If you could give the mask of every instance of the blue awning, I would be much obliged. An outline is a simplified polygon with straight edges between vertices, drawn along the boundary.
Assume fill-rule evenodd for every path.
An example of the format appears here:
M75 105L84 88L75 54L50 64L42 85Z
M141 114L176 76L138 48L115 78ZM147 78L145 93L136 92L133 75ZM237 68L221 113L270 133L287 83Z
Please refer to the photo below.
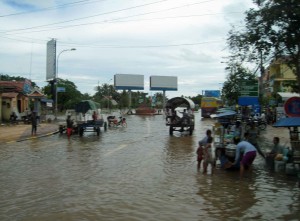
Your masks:
M300 127L300 117L293 117L289 118L282 118L273 124L274 127Z
M225 111L227 112L223 112L218 114L211 115L211 118L217 118L228 117L236 115L236 112L234 111Z

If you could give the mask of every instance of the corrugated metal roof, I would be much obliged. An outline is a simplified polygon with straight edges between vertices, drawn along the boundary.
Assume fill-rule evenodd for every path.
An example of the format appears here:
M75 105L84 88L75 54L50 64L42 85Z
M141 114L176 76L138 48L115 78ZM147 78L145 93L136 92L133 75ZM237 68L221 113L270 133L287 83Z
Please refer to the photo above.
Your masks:
M279 120L274 124L272 125L275 127L300 127L300 117L292 117L288 118L283 118Z
M13 98L17 97L19 93L12 92L8 92L6 93L2 93L2 98Z

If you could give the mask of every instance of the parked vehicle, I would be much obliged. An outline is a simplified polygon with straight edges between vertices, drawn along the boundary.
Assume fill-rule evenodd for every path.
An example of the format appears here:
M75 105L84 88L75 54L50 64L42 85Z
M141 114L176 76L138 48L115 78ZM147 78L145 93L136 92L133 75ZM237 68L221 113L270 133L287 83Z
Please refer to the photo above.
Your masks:
M265 130L267 126L267 122L259 118L257 119L251 118L247 120L246 125L246 129L248 130L251 126L253 124L261 130Z

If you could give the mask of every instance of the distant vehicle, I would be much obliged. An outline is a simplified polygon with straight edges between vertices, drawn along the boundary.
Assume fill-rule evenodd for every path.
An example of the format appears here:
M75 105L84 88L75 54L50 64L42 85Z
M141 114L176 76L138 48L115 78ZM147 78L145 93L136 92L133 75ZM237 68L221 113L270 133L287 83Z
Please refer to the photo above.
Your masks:
M127 127L127 125L126 118L125 118L121 116L120 116L118 120L116 116L108 116L107 118L108 126L111 127L116 127L120 125L123 127Z
M220 99L213 97L202 97L201 102L201 106L200 104L201 110L201 116L204 118L210 118L210 115L215 114L216 114L218 109L221 107L222 107L222 101Z
M169 126L169 134L172 135L174 131L185 132L183 131L188 131L190 135L192 135L194 129L195 123L193 111L194 111L195 105L193 101L187 98L181 97L175 97L167 101L165 108L166 114L166 125Z
M75 105L75 109L70 109L66 111L66 115L70 115L72 120L74 121L73 129L75 133L79 133L80 137L81 135L82 137L84 132L96 132L99 136L101 129L99 128L103 127L105 132L107 129L107 122L104 122L104 120L101 114L100 104L96 102L89 100L83 100ZM65 129L67 125L60 125L58 130L62 133ZM93 119L93 113L95 112L97 116L97 119Z

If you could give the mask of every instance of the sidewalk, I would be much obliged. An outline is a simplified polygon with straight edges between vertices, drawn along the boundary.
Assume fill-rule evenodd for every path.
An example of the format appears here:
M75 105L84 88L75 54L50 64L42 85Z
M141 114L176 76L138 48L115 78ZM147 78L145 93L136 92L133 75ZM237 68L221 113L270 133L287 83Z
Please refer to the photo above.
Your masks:
M59 126L57 123L40 123L37 127L37 131L36 136L31 136L31 124L26 124L20 123L16 125L4 124L3 123L0 127L0 145L2 144L14 142L18 142L29 139L35 139L39 137L50 135L58 132Z

